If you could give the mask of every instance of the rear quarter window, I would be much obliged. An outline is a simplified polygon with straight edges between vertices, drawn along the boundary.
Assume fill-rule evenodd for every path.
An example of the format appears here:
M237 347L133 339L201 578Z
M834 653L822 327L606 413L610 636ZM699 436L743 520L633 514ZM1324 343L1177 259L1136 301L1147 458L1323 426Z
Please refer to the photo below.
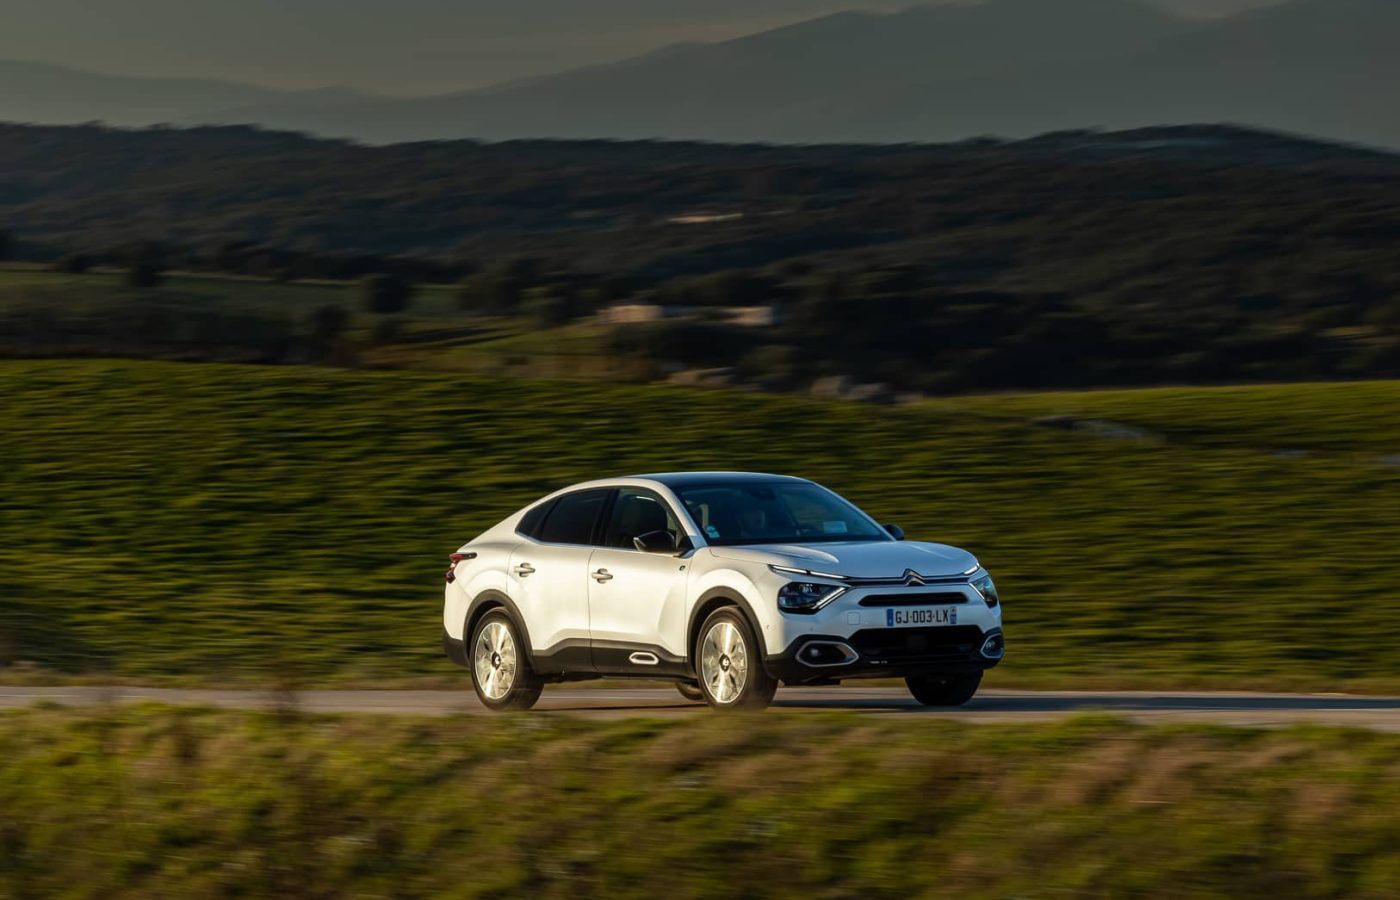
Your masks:
M539 538L540 529L549 511L553 505L553 500L539 504L527 511L518 524L516 530L518 534L534 538Z
M593 533L600 513L610 493L606 488L579 492L559 497L546 516L539 530L538 540L548 543L587 545L592 543Z

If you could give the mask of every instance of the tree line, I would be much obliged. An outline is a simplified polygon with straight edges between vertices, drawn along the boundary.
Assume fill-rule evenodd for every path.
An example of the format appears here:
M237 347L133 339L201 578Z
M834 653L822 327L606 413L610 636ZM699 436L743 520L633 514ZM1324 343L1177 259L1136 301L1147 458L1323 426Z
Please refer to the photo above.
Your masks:
M359 313L412 317L416 284L450 285L461 316L519 318L538 328L558 328L620 302L696 309L768 304L780 312L776 328L739 328L707 314L607 330L600 351L654 366L730 366L746 380L795 387L834 373L925 391L1400 375L1400 157L1231 128L1156 129L1117 135L1071 133L1020 142L984 140L944 146L791 148L595 142L444 143L375 149L240 128L145 132L0 126L0 161L12 175L0 187L0 224L12 221L10 251L70 272L101 265L122 267L131 288L155 289L168 269L187 269L277 281L354 280ZM154 153L183 178L159 177L146 162ZM101 181L84 165L104 153Z

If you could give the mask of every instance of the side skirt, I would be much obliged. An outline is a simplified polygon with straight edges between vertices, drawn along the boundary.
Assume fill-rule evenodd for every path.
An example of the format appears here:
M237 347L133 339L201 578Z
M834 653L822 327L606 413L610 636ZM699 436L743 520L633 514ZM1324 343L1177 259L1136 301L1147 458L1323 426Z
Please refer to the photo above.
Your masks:
M542 676L617 676L688 679L693 676L685 658L672 654L658 646L639 643L599 641L591 642L579 639L570 639L533 654L532 661L536 673Z

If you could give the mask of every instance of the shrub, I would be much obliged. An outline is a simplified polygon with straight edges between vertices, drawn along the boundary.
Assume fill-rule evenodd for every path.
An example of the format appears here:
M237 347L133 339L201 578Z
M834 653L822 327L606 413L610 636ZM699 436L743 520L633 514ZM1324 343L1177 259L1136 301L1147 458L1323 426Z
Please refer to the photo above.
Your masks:
M139 260L131 265L127 272L126 279L128 286L141 289L146 289L158 286L164 279L164 271L160 264L152 260Z
M94 266L95 261L92 257L85 254L74 253L65 256L54 262L53 270L60 273L77 275L86 273Z
M375 315L391 315L401 313L408 309L412 299L413 287L408 281L397 275L382 273L368 276L361 280L360 289L365 309Z
M566 324L573 318L572 305L567 297L558 295L548 288L532 288L526 292L520 307L521 312L535 323L540 328L553 328Z

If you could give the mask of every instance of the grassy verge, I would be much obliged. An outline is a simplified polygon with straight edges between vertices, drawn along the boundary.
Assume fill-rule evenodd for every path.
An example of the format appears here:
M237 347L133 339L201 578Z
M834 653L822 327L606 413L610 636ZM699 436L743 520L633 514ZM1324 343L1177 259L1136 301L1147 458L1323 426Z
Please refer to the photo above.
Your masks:
M441 573L446 553L524 503L558 486L599 475L677 469L753 469L795 473L825 482L914 537L966 545L992 570L1005 596L1010 655L991 684L1049 687L1200 687L1399 691L1400 589L1393 549L1400 544L1400 470L1383 458L1400 429L1400 383L1123 393L981 398L887 409L776 396L423 374L168 363L11 361L0 363L0 597L0 659L39 668L39 677L265 683L270 675L307 682L381 684L460 677L439 651ZM1036 416L1084 412L1149 424L1162 439L1122 440L1028 424ZM1288 435L1327 452L1279 456Z
M335 898L458 896L611 897L1197 896L1394 897L1400 885L1400 736L1324 730L1255 731L1140 727L1095 718L1048 726L969 726L945 722L769 715L736 722L724 717L602 723L541 716L427 721L153 709L39 710L0 715L0 892L8 896L133 897L301 896Z

